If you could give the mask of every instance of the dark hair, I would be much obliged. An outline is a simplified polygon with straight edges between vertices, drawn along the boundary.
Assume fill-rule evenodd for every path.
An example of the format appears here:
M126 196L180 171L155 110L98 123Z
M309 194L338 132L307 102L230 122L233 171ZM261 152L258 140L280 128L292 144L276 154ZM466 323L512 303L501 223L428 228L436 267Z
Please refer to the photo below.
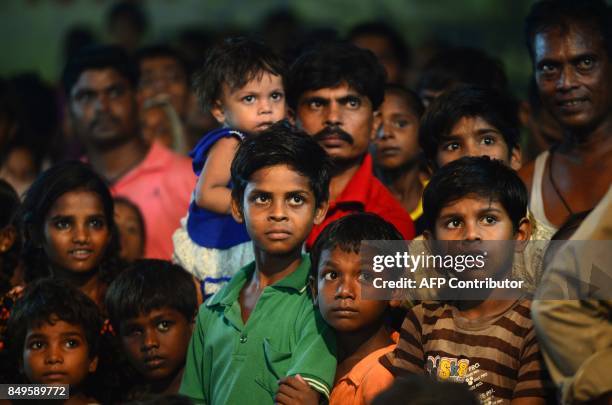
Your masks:
M102 319L97 305L85 294L65 281L59 279L43 278L28 285L22 298L16 301L7 324L8 337L11 353L21 356L28 330L37 327L46 322L51 323L57 319L83 328L88 345L90 359L97 355L100 341L100 334L102 327Z
M136 29L138 33L144 33L148 26L147 16L141 6L131 1L121 1L112 6L107 15L107 27L110 29L115 21L120 18L127 18Z
M338 248L344 252L359 254L362 241L369 240L405 240L394 225L388 222L376 214L363 212L346 215L326 226L316 239L310 251L311 265L311 275L316 278L320 259L322 254L326 250L331 250Z
M118 46L102 45L94 45L79 49L71 59L69 59L63 71L62 78L62 82L65 94L70 98L71 90L76 83L83 72L87 70L104 69L113 69L127 80L134 89L138 81L138 72L133 62L124 50Z
M480 117L501 132L510 154L512 149L518 146L520 137L518 115L518 104L513 98L506 94L490 88L486 88L469 85L462 85L444 93L431 104L422 118L419 130L419 142L424 152L426 158L433 167L437 167L435 162L438 149L444 137L448 136L454 125L463 117Z
M357 25L351 29L346 38L351 42L362 36L370 36L383 37L388 41L399 64L402 68L411 66L412 60L412 56L410 48L400 34L392 27L387 23L383 21L378 21L374 22L368 22Z
M167 58L175 60L183 70L185 74L185 78L186 82L189 82L190 71L189 70L189 65L182 53L170 46L162 44L158 44L138 49L135 54L135 59L138 70L140 69L140 65L144 60L158 58Z
M105 304L111 324L119 332L121 322L127 319L136 317L143 313L148 313L153 310L163 308L171 308L182 314L191 323L197 311L197 303L196 288L192 276L181 267L168 261L153 259L141 259L136 261L113 281L106 292Z
M465 384L460 384L449 382L441 382L425 376L415 375L407 377L400 377L396 378L391 386L377 395L373 400L372 405L398 405L406 403L406 398L410 398L410 405L437 405L441 404L450 405L478 405L481 403L467 387Z
M11 185L0 178L0 231L10 226L15 227L15 232L16 236L13 245L6 252L2 253L2 263L0 275L0 296L5 294L12 288L11 280L19 261L20 247L20 237L16 221L16 216L20 206L20 201L17 194Z
M25 264L25 278L27 282L50 275L50 262L43 249L45 219L49 211L58 199L66 193L73 191L89 191L95 193L99 197L103 207L106 223L111 236L103 257L99 266L99 272L101 280L107 283L111 281L119 267L119 261L118 257L119 247L118 234L114 219L114 205L112 197L108 188L104 182L93 170L89 165L78 161L69 161L54 166L42 173L29 188L25 196L20 213L20 226L24 236L22 257Z
M145 249L146 239L146 228L144 218L141 211L137 205L127 198L123 197L114 197L114 207L121 205L125 205L130 209L135 212L137 220L141 229L141 237L143 241L143 249Z
M201 105L206 110L210 110L221 96L224 84L228 86L231 91L241 88L250 81L266 73L280 76L285 80L286 68L284 62L272 49L260 42L251 38L241 37L233 37L224 40L211 48L207 55L203 66L194 75L194 86L196 94Z
M260 134L252 136L243 141L236 153L231 166L232 198L242 206L245 189L252 175L257 171L267 167L282 165L286 165L308 179L318 207L329 199L329 185L332 168L332 164L326 152L317 142L300 130L291 127L284 120L271 126Z
M498 90L506 90L508 82L503 66L500 60L492 57L481 50L467 47L458 47L440 51L429 60L423 70L417 86L417 92L420 93L426 89L442 91L456 84L462 83L494 88Z
M392 93L398 95L403 98L417 118L420 119L425 112L425 108L419 96L413 91L401 85L395 84L385 84L385 93Z
M514 231L518 229L521 219L526 217L528 197L526 187L515 171L505 165L500 160L490 159L487 155L477 157L464 157L449 163L435 172L431 178L423 193L423 214L426 229L433 232L436 220L444 207L460 199L473 195L479 198L487 198L500 203L506 211L512 222Z
M335 87L345 82L360 94L368 97L372 105L373 110L377 110L384 99L384 87L386 80L386 75L383 67L372 52L358 47L347 42L329 42L305 52L291 66L287 87L287 97L289 105L295 109L302 94L307 91Z
M567 32L570 26L577 23L584 24L590 28L596 30L600 34L607 52L608 58L612 58L612 7L608 6L603 0L542 0L533 4L529 14L526 18L524 28L525 32L526 46L533 61L534 54L534 46L533 44L536 34L554 28L559 28L563 32Z

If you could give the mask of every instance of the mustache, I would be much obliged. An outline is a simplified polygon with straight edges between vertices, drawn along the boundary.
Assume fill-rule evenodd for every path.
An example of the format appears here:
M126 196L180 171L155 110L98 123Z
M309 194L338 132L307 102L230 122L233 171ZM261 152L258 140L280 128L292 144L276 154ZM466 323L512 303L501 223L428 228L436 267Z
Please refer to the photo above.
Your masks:
M331 135L337 135L341 140L346 142L352 145L354 142L352 136L340 128L336 126L329 126L320 131L313 135L313 139L318 142L323 140Z
M103 121L110 121L114 124L119 124L119 119L113 115L106 113L101 113L97 115L96 115L92 121L88 129L92 129L97 126Z

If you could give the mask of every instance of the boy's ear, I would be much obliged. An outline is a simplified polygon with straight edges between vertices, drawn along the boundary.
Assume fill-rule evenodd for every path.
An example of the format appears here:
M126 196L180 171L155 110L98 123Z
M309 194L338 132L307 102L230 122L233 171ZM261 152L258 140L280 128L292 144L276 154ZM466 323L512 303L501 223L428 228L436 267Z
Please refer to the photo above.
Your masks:
M318 303L318 294L316 286L316 281L315 279L311 274L308 279L308 285L312 295L313 299L313 304L316 306Z
M378 111L374 111L373 114L373 123L371 132L370 137L370 141L373 142L376 138L378 131L379 128L382 122L382 114Z
M316 209L315 212L314 221L313 221L315 225L317 225L323 222L326 216L329 206L329 201L324 201L326 202L322 202Z
M223 125L225 122L226 118L222 104L220 100L216 100L210 110L211 113L216 120L218 122Z
M515 146L511 151L510 158L510 166L513 170L518 171L522 166L522 154L521 150L520 145Z
M525 249L527 244L530 239L532 230L531 221L527 217L523 217L520 221L515 234L514 238L517 242L515 249L517 252L521 252Z
M16 240L17 232L14 226L11 225L6 227L0 231L0 253L4 253L11 249Z
M89 373L93 373L97 370L98 362L98 356L96 356L90 361L88 369Z
M238 202L233 198L232 197L231 204L231 212L232 216L236 222L241 223L245 222L244 221L243 212L242 213L242 208Z

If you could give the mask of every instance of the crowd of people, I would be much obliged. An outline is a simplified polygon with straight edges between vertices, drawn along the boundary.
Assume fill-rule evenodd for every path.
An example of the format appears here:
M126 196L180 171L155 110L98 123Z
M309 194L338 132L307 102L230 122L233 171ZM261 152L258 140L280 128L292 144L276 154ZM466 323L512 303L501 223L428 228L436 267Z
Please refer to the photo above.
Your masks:
M202 404L483 404L612 403L612 299L608 298L537 300L558 274L579 274L596 266L583 258L596 256L598 268L610 275L610 249L585 245L548 249L548 240L612 240L612 8L602 0L538 0L525 18L525 38L533 69L528 101L519 103L511 93L502 64L478 48L440 48L413 81L408 70L414 56L398 34L383 22L360 24L343 39L326 30L267 41L245 34L200 44L191 55L166 43L140 48L137 40L145 22L129 2L114 9L114 28L128 37L115 44L92 44L86 36L70 50L56 91L30 74L0 80L0 384L68 384L70 395L63 403ZM455 240L465 253L483 249L485 241L512 241L515 248L491 249L486 274L508 274L525 287L511 297L496 288L486 289L478 299L445 299L432 290L416 299L400 292L386 299L368 299L376 272L364 260L363 241L414 241L435 254Z

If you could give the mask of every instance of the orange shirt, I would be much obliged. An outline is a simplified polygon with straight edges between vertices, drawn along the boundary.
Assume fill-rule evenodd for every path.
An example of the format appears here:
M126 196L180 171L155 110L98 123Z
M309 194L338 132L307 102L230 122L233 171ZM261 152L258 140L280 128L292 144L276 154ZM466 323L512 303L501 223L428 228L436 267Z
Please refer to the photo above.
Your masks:
M330 395L329 405L355 405L370 404L379 393L387 388L392 384L394 377L379 361L379 358L393 351L397 344L393 344L377 350L371 353L356 364L348 373L337 380ZM397 341L399 335L396 331L392 336L393 340Z
M190 201L197 179L192 169L190 159L175 153L161 144L154 142L141 163L109 187L113 196L121 196L129 199L140 208L145 222L146 234L145 257L170 260L173 252L172 234L180 225L180 219L186 215Z

